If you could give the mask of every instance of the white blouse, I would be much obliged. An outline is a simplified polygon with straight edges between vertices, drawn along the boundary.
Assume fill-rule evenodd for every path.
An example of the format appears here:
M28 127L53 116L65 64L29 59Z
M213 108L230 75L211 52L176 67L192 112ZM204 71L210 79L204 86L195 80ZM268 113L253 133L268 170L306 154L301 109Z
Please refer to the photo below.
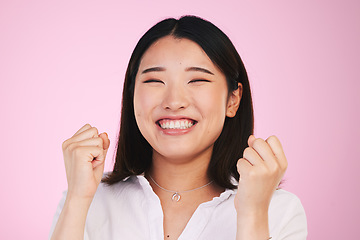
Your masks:
M99 239L104 240L110 239L141 240L145 239L154 240L164 239L163 226L163 214L159 198L155 194L146 178L142 176L133 176L122 181L110 186L100 183L89 210L86 221L84 239L89 240ZM236 239L236 218L237 214L234 205L234 199L236 191L227 189L218 197L216 197L211 201L200 204L196 210L182 233L178 239L183 240L204 239L202 240ZM272 240L304 240L307 236L307 225L306 216L302 205L300 201L295 195L284 190L276 190L272 198L269 208L269 227ZM65 191L56 211L50 233L50 237L53 232L66 198L66 193Z

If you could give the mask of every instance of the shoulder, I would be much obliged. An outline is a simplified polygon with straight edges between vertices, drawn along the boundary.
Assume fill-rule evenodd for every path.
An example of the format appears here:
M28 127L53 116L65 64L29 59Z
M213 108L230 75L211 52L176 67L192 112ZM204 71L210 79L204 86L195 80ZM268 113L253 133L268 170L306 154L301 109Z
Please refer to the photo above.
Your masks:
M279 189L274 192L270 205L270 207L277 208L275 207L283 206L281 207L287 206L289 207L293 205L301 205L300 199L294 194L290 192L283 189Z
M149 208L146 204L146 202L149 198L145 195L151 191L150 185L146 183L144 176L132 176L117 183L110 185L104 183L100 183L93 199L87 215L85 230L85 239L145 239L148 232L146 221L147 217L146 213ZM61 200L58 206L50 232L50 237L55 226L61 212L66 198L67 192L65 191ZM139 229L143 229L145 231L139 231ZM139 237L135 236L142 235Z
M273 232L273 236L279 236L279 240L285 238L291 235L291 239L306 239L307 231L307 223L305 211L301 202L299 198L294 194L282 189L280 189L275 191L269 206L269 223L270 231Z
M292 213L294 214L298 213L302 213L305 214L305 213L304 209L300 200L296 195L292 193L282 189L277 189L274 193L269 206L269 214L270 214L276 217L277 216L281 216L285 214L288 215Z
M141 189L137 176L130 176L121 181L118 182L111 185L101 182L98 187L96 194L106 194L113 195L120 194L127 191L134 191L139 190Z
M111 185L106 184L101 182L99 185L93 200L94 204L101 203L101 205L105 203L112 207L112 203L117 205L122 202L126 203L126 200L130 200L139 195L143 195L143 190L138 180L137 176L132 176L123 180Z
M110 185L101 182L99 185L88 212L85 230L90 237L91 235L95 239L114 239L109 235L114 234L126 236L126 234L135 231L133 227L143 225L139 224L145 219L144 211L144 201L146 200L144 192L137 176L133 176L114 184ZM129 223L137 223L132 225Z

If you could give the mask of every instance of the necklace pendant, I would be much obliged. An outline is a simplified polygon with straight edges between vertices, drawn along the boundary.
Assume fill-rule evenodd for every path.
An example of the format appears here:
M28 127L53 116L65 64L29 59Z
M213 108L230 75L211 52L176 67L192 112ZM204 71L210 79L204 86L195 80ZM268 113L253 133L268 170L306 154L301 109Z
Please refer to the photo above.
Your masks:
M179 202L181 198L180 194L177 192L175 192L172 196L172 201L174 201Z

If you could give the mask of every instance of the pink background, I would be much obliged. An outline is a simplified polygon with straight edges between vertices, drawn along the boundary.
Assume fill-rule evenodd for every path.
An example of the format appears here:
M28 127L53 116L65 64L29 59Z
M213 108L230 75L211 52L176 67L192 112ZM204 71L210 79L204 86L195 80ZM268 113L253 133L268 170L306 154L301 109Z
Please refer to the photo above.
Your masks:
M0 96L2 137L0 141L1 153L0 239L43 239L47 238L53 215L62 193L67 187L62 157L61 143L87 122L108 133L113 145L107 160L107 170L111 168L113 149L118 129L123 78L129 57L139 37L152 25L165 17L195 14L210 20L222 29L231 38L243 59L248 70L253 91L256 122L256 135L265 138L274 133L282 140L289 162L284 188L298 195L302 201L308 217L309 239L359 239L360 206L359 155L360 116L359 112L360 70L360 1L275 0L271 1L197 1L193 0L179 1L129 1L125 4L120 1L23 1L1 0L0 5Z

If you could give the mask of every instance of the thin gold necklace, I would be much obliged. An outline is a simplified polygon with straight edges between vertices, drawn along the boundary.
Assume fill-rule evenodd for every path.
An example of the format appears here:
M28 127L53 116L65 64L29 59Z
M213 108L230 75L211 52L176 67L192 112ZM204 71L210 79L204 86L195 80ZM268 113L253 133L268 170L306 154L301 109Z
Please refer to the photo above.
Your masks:
M213 183L213 180L202 186L194 189L183 191L175 191L166 189L162 187L152 178L150 174L149 175L149 176L153 183L158 187L163 190L167 192L173 193L172 198L171 197L172 201L180 202L181 197L180 193L184 193L193 191L201 189Z

